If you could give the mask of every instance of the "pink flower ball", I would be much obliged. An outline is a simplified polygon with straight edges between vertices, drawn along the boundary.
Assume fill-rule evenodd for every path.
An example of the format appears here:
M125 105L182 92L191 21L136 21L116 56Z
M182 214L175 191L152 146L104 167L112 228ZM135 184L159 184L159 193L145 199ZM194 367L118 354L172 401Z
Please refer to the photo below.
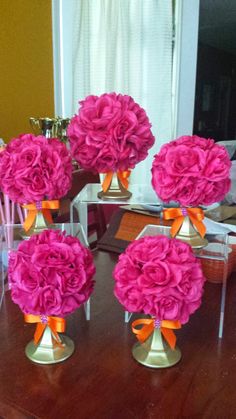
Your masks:
M94 288L94 282L92 279L95 273L95 268L93 262L93 258L90 250L83 246L77 238L65 234L57 230L46 230L41 233L33 236L28 240L21 242L17 251L10 252L9 265L9 280L11 284L11 293L12 299L21 309L26 314L57 316L63 317L71 313L88 300Z
M73 167L70 155L65 145L57 139L48 139L43 136L35 136L31 134L25 134L18 138L12 139L5 149L0 155L0 185L3 192L13 201L21 204L25 204L44 200L45 199L58 199L66 195L71 186L72 180L72 171Z
M115 295L119 301L125 308L129 312L141 312L153 316L159 320L177 320L184 324L189 320L189 316L200 306L205 279L203 275L200 262L195 256L190 246L182 241L175 239L171 239L165 236L160 235L158 236L146 236L131 243L123 254L121 254L113 273L115 281Z
M148 150L154 143L154 137L151 131L151 125L145 111L129 96L113 93L105 94L98 96L87 96L84 101L79 102L81 106L77 115L72 118L67 131L70 141L72 155L82 168L100 173L105 173L109 171L115 172L119 170L126 170L129 168L134 168L137 163L145 159L148 154Z
M175 201L180 203L183 206L189 206L208 205L223 200L230 188L230 171L231 163L226 149L216 143L211 139L207 139L196 136L183 136L178 139L170 142L161 147L160 152L154 156L152 168L152 185L158 196L165 202Z

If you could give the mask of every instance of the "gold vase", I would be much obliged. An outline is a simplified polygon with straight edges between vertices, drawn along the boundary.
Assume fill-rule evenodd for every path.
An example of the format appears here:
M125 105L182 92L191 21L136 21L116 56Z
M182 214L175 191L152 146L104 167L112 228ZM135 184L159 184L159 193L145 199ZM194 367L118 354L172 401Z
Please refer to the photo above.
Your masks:
M109 184L108 189L104 192L103 190L99 192L98 193L98 198L104 200L125 200L129 199L132 195L132 193L125 188L122 184L119 178L116 173L114 173Z
M44 215L42 210L38 210L34 222L28 231L22 230L21 233L21 237L26 240L30 238L32 235L41 233L43 230L51 228L51 226L46 219Z
M50 328L47 326L44 331L39 343L35 344L33 340L27 344L25 351L26 356L32 361L36 363L45 364L52 364L64 361L72 355L74 351L74 344L72 340L68 337L64 335L59 335L60 342L57 342L56 338L53 334Z
M204 247L208 244L208 240L206 238L202 238L199 233L194 227L189 217L189 216L186 215L184 219L183 223L178 233L175 237L176 238L183 241L187 243L194 249L200 249Z
M148 367L155 368L164 368L172 366L179 362L181 358L181 353L178 347L175 347L175 349L171 349L169 345L165 341L162 335L160 328L155 328L153 332L147 340L143 343L138 342L133 346L132 353L136 361Z

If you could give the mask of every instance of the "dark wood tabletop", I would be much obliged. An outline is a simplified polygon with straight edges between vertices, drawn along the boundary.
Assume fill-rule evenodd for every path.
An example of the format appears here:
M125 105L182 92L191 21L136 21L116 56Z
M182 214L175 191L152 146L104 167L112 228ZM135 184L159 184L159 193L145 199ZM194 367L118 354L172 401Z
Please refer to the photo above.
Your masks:
M182 359L176 366L161 370L147 368L139 364L132 358L131 349L136 340L128 324L124 324L124 311L113 295L113 286L112 271L118 256L100 251L94 254L97 268L95 291L92 298L91 320L87 322L82 308L68 318L66 334L73 339L76 347L75 353L63 363L48 366L31 363L24 355L25 345L33 338L34 325L25 324L19 308L11 302L10 293L6 293L0 315L0 417L8 419L34 418L65 419L69 418L88 419L133 419L212 418L236 418L236 277L228 280L224 335L222 340L217 339L221 288L219 284L206 284L202 306L177 333L178 345L182 352Z

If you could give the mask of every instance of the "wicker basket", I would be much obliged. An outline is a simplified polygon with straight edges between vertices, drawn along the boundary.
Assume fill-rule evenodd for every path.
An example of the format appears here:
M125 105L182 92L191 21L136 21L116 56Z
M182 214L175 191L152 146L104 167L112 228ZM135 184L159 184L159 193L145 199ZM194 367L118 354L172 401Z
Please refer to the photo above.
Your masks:
M223 281L225 264L224 260L210 259L210 255L215 254L221 254L222 244L218 243L211 243L205 248L206 256L209 254L209 259L201 259L202 268L205 276L208 281L214 283L220 283ZM230 245L228 248L227 275L227 279L233 271L234 263L234 257L233 252Z

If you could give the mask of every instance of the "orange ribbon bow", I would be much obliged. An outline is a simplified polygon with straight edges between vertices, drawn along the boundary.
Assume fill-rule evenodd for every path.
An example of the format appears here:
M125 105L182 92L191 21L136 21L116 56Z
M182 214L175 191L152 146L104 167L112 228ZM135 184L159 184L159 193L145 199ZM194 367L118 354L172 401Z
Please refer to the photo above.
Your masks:
M154 319L138 319L132 323L132 330L133 332L136 336L140 343L144 343L152 333L154 330L156 326L157 321ZM172 349L174 349L176 344L176 337L172 329L177 329L181 328L181 325L179 321L171 321L163 320L159 322L158 321L160 328L161 332L163 335L165 339L171 348ZM136 328L136 326L141 326L139 325L143 326L140 328Z
M65 330L65 328L66 322L64 318L49 316L44 316L28 314L24 315L25 322L30 323L37 323L37 326L34 335L34 341L35 345L39 342L41 338L46 327L48 326L51 330L56 341L59 346L61 346L61 341L59 335L58 337L58 332L62 334Z
M125 189L128 189L129 182L128 179L130 175L131 171L129 170L125 170L127 171L119 171L117 172L117 176L120 181L122 185ZM104 192L106 192L111 184L114 173L115 172L107 172L105 178L102 184L103 193Z
M41 210L43 214L47 221L51 224L53 221L52 222L52 217L50 211L50 209L58 209L59 207L59 201L57 200L53 200L49 201L42 201L42 202L23 205L23 208L25 208L28 210L28 214L26 219L23 225L25 231L29 230L33 224L36 218L38 211Z
M205 236L206 232L206 228L202 221L204 218L204 214L201 208L170 208L163 211L163 216L165 220L175 219L174 220L174 221L171 228L171 237L175 237L182 225L185 217L187 215L190 219L192 223L196 228L202 238Z

